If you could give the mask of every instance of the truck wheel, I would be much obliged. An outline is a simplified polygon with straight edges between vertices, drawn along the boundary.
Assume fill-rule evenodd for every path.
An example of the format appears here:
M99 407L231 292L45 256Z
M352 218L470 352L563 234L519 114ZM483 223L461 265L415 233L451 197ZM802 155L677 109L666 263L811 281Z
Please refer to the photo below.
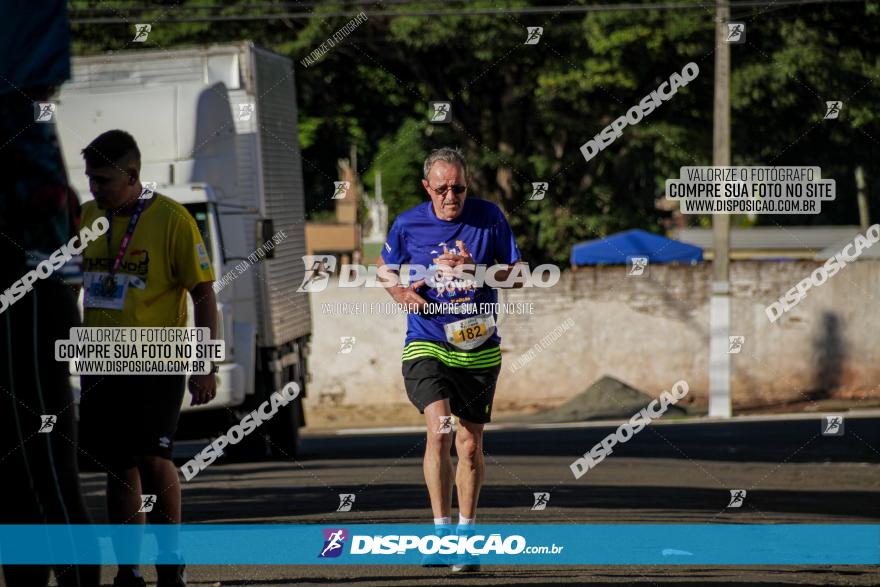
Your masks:
M269 437L272 455L277 458L286 459L296 458L299 447L299 427L302 397L300 397L281 408L270 422Z
M269 454L266 437L257 430L256 430L249 435L245 437L237 444L229 446L223 450L228 454L231 461L244 462L263 461ZM249 411L237 410L232 410L232 414L228 412L230 425L238 424Z

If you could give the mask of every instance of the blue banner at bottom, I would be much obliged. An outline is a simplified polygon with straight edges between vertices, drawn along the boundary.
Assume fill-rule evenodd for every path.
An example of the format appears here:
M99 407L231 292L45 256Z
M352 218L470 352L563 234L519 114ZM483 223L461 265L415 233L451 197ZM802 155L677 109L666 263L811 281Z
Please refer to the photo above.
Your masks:
M514 525L484 524L468 527L421 525L262 525L186 524L182 525L92 525L68 526L0 525L0 564L150 564L173 561L179 556L190 565L254 564L259 565L369 564L461 564L474 561L484 565L691 565L880 565L880 524L699 525L689 524Z

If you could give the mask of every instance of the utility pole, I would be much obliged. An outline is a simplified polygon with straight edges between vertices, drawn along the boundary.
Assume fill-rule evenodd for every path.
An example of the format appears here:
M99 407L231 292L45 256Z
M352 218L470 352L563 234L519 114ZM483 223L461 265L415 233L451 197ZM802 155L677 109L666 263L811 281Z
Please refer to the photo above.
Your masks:
M867 189L865 180L863 167L859 164L855 169L855 179L857 190L857 197L861 230L864 231L870 226L868 202L867 197Z
M713 270L710 306L709 407L709 416L728 418L732 415L730 356L728 351L730 327L730 291L729 270L730 214L716 214L712 216L713 230ZM713 141L713 166L730 166L730 45L727 41L728 30L726 24L729 20L729 0L716 0L716 40L714 84Z

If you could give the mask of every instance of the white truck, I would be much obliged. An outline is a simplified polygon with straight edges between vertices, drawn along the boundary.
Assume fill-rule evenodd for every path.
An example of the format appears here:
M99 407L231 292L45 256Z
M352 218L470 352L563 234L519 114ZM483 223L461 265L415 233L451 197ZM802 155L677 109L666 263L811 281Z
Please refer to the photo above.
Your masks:
M56 121L71 182L83 200L91 198L80 152L97 135L111 129L122 129L135 136L142 154L141 181L156 183L156 191L182 203L196 219L209 252L218 281L219 332L226 344L226 359L219 367L217 397L205 406L190 407L185 396L179 430L179 437L202 437L221 433L290 381L298 383L301 396L237 448L255 457L268 452L288 458L297 453L299 427L305 424L301 401L306 392L307 364L311 324L308 294L296 292L305 272L301 257L306 254L304 194L298 140L296 96L292 61L246 42L197 49L129 51L72 60L73 79L63 86L57 100ZM253 255L266 242L267 256Z

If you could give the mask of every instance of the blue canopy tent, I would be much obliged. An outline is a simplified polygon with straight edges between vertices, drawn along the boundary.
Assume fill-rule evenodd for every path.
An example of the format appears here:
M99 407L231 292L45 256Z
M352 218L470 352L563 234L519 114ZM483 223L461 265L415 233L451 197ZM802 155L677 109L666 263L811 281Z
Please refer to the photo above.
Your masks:
M631 257L647 257L650 264L672 263L676 262L694 264L703 260L702 248L637 229L632 229L602 238L575 244L572 248L570 259L572 266L607 264L626 264Z

